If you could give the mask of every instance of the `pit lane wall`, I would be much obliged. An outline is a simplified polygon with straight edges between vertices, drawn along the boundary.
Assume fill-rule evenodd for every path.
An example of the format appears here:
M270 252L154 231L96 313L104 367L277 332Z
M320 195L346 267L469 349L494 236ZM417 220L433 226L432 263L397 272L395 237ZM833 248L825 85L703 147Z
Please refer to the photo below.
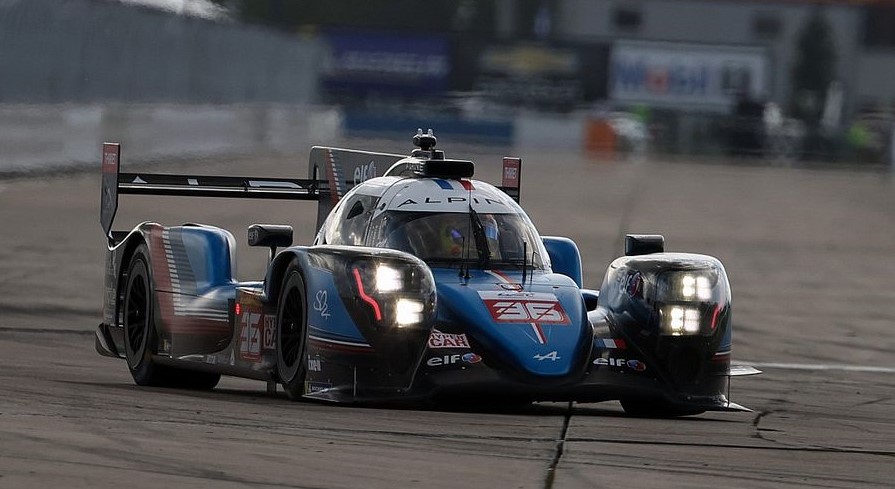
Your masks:
M92 105L0 105L0 175L16 173L87 166L98 163L101 144L105 141L117 141L124 145L127 159L133 161L161 160L169 158L226 156L275 152L305 154L311 144L335 140L340 132L340 112L334 109L320 106L268 104L216 105L187 105L165 104L125 105L96 104Z
M176 158L198 158L277 153L304 155L313 144L340 144L347 138L369 138L393 140L403 148L417 127L433 128L445 144L478 144L521 152L536 150L575 152L588 150L588 131L593 119L589 114L547 115L535 112L519 114L511 118L494 119L461 117L399 117L366 113L361 114L331 106L270 104L200 105L168 104L102 104L18 105L0 105L0 176L60 169L85 168L98 163L101 144L107 141L122 142L126 152L125 161L155 161Z
M267 104L213 105L151 104L94 104L82 105L64 104L60 105L0 105L0 176L28 172L88 167L98 162L101 144L106 141L121 142L125 148L127 161L149 161L173 158L198 158L270 153L305 155L313 144L332 144L354 137L393 139L398 144L406 145L411 134L419 127L433 128L446 144L478 144L523 150L536 148L577 152L582 148L586 116L547 116L535 113L499 120L452 118L391 118L389 125L372 114L359 117L351 112L331 106Z

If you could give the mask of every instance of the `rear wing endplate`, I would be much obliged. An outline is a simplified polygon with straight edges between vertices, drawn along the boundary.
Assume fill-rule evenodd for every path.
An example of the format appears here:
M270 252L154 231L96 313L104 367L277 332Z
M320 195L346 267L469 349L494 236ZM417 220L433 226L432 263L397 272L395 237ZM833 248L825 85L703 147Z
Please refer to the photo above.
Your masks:
M326 198L322 198L318 201L317 230L321 227L325 219L336 204L350 188L364 181L384 174L394 164L407 156L347 149L314 146L311 150L309 161L309 170L308 179L314 181L325 180L325 186L328 190Z
M503 157L502 180L500 189L510 196L514 200L518 203L520 202L521 192L522 160L517 157Z
M403 156L332 148L314 147L310 153L309 179L140 173L124 173L120 171L121 147L119 143L104 143L102 153L102 182L100 212L100 223L110 244L114 244L112 229L118 206L119 194L264 199L314 201L318 202L317 229L341 197L356 184L376 176L377 168L387 168Z

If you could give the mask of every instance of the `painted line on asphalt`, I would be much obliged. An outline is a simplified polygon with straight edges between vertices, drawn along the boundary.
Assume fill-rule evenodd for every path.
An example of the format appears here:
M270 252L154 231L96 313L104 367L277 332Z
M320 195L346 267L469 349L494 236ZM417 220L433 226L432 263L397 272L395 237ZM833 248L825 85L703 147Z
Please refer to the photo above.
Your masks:
M781 369L788 370L823 371L869 372L872 373L895 373L895 367L864 366L860 365L834 364L812 364L790 363L756 362L738 361L736 363L752 366L758 368Z

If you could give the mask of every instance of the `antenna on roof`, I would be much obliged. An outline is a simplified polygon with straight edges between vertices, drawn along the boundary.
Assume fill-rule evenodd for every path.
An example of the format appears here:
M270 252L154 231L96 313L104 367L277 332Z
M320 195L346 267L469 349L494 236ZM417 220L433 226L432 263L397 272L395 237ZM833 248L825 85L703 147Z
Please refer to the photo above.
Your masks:
M421 128L418 128L418 132L413 138L413 144L419 148L424 151L430 151L437 144L437 139L434 135L433 131L431 128L424 134Z

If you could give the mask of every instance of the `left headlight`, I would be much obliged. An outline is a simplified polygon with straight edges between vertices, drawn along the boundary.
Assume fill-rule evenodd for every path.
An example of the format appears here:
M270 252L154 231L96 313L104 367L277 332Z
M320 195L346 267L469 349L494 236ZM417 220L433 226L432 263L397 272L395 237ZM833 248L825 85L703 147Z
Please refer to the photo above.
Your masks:
M423 320L423 312L425 307L422 301L413 299L402 298L397 300L395 307L395 318L397 326L400 327L409 326L421 323Z
M353 287L359 306L376 326L405 328L423 324L434 314L435 302L434 280L430 270L424 265L396 260L383 260L370 257L371 259L356 260L348 266Z
M404 286L402 274L400 271L392 266L385 264L381 264L376 267L375 278L376 290L379 292L392 292L402 290Z

